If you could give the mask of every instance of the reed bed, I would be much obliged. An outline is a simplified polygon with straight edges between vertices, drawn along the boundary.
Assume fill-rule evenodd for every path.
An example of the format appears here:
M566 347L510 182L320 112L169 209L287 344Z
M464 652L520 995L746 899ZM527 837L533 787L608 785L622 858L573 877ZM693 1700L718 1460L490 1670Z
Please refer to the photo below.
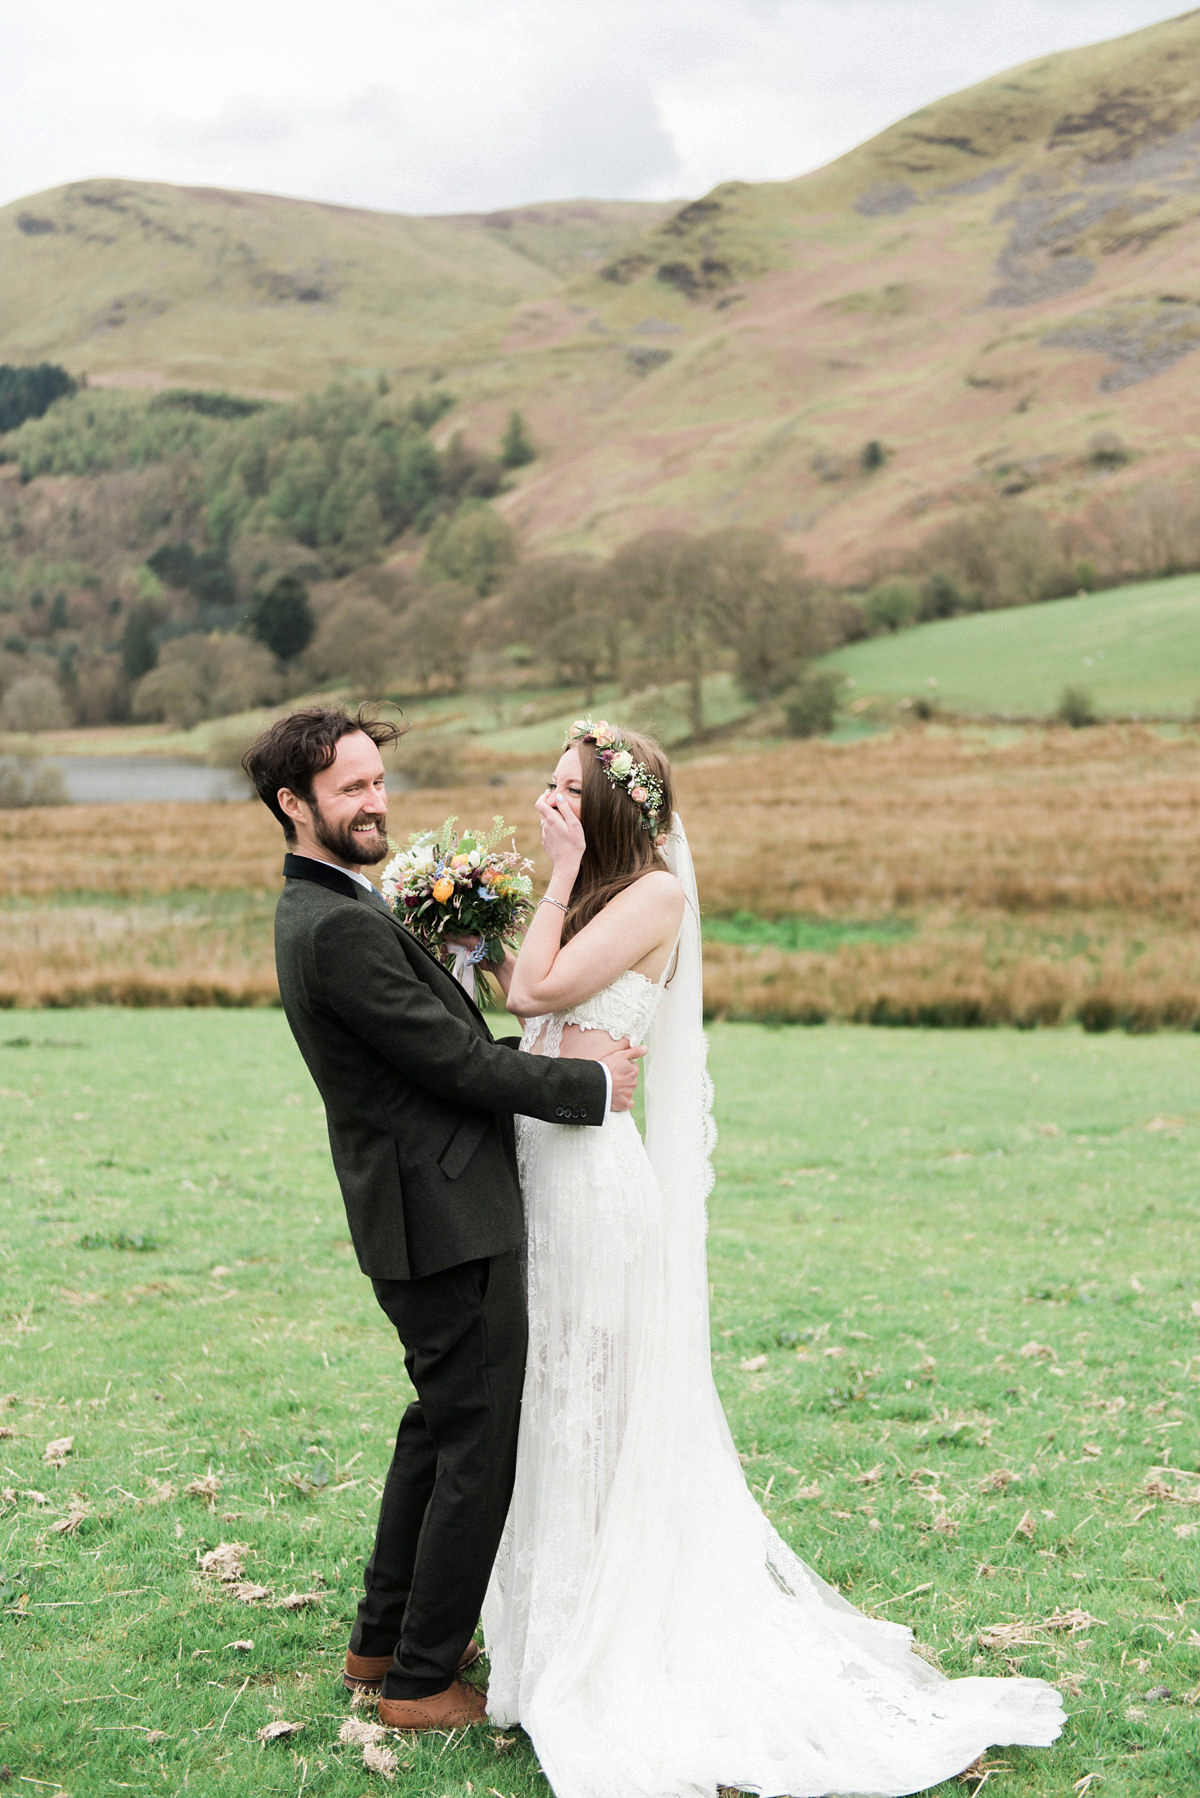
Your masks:
M1035 918L1024 931L987 923L964 927L928 919L918 940L904 944L846 945L825 956L768 951L750 952L710 943L705 951L705 999L710 1015L817 1024L832 1018L894 1026L961 1027L1010 1024L1025 1028L1076 1022L1095 1032L1117 1027L1140 1033L1162 1027L1200 1029L1200 975L1194 946L1167 935L1152 945L1115 925L1111 937L1079 939L1074 946L1050 944Z
M999 742L979 733L916 730L847 746L798 744L768 754L695 764L683 771L683 799L707 908L716 911L745 909L769 916L793 912L864 917L945 909L959 916L1098 912L1200 925L1200 739L1191 733L1170 739L1135 725L1088 731L1033 731Z
M240 803L128 803L60 809L0 812L0 891L9 899L51 899L61 903L94 896L134 898L196 892L276 894L285 846L280 829L257 799ZM525 824L530 817L536 773L524 780L411 792L392 799L388 826L398 840L456 813L463 823L488 822L497 813ZM531 826L526 832L531 842L537 837Z
M679 768L679 801L688 825L707 914L912 923L912 932L889 940L846 942L820 953L712 941L706 949L706 1005L713 1015L815 1022L830 1018L919 1025L1048 1025L1078 1020L1091 1029L1195 1028L1200 1021L1200 738L1117 726L1090 731L1040 730L993 740L984 733L914 730L851 745L793 744L752 754L707 755ZM282 859L280 833L260 804L131 805L1 814L0 1004L260 1004L274 1001L270 916ZM527 850L537 843L530 808L540 769L452 789L406 793L393 802L390 824L397 840L454 812L465 825L503 813Z
M272 957L272 899L265 894L234 893L229 905L214 905L212 894L192 893L180 904L150 897L130 901L39 904L27 902L0 908L0 1005L70 1006L84 1004L111 1004L131 1006L266 1005L279 1002Z

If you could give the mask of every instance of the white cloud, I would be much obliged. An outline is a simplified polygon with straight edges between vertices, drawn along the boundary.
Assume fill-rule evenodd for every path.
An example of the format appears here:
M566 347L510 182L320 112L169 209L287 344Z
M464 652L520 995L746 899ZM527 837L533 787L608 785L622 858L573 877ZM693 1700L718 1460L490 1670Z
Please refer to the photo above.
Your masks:
M491 209L519 200L587 194L635 194L656 183L667 192L682 192L677 156L650 89L638 79L602 83L569 70L550 83L528 83L537 91L482 92L474 103L452 110L417 93L374 84L330 101L257 103L243 96L208 119L165 121L154 132L160 156L172 165L206 170L206 182L298 192L317 199L421 212ZM239 175L250 164L258 171L251 183Z
M61 182L98 174L252 188L408 211L472 210L573 195L644 197L699 193L725 177L787 178L831 158L933 98L1043 53L1120 33L1172 15L1162 0L1015 0L987 10L956 0L551 0L346 0L336 9L319 0L207 0L203 10L166 8L157 0L108 0L103 8L68 0L41 0L18 20L0 20L0 202Z

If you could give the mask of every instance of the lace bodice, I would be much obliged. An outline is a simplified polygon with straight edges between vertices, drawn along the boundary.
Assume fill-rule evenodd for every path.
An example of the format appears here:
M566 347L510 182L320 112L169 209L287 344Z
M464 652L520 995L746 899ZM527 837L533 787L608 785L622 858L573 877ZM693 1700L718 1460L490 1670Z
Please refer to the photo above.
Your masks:
M615 1042L624 1039L643 1044L662 996L663 980L654 982L633 970L625 970L605 988L565 1011L526 1019L521 1046L528 1051L537 1047L542 1054L556 1055L560 1049L563 1026L574 1024L585 1029L606 1031Z

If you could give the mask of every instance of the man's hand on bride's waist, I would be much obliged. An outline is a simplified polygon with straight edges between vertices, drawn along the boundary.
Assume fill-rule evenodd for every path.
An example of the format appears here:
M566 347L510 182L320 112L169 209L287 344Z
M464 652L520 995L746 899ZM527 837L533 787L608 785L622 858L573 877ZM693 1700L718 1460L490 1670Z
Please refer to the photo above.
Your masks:
M600 1059L609 1069L612 1081L611 1111L616 1112L629 1111L632 1107L638 1079L638 1063L646 1052L645 1047L625 1042Z

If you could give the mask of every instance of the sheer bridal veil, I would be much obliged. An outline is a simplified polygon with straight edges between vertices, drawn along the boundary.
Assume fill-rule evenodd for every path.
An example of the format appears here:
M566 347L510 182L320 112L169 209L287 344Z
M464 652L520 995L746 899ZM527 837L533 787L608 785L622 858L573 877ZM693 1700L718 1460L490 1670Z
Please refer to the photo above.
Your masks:
M667 865L683 887L685 908L672 968L648 1036L644 1084L646 1149L663 1196L665 1252L673 1326L686 1329L691 1350L707 1373L709 1349L708 1288L706 1261L706 1202L714 1183L712 1156L716 1140L712 1083L707 1070L707 1044L703 1028L703 982L700 915L694 866L682 820L675 814L664 850Z

